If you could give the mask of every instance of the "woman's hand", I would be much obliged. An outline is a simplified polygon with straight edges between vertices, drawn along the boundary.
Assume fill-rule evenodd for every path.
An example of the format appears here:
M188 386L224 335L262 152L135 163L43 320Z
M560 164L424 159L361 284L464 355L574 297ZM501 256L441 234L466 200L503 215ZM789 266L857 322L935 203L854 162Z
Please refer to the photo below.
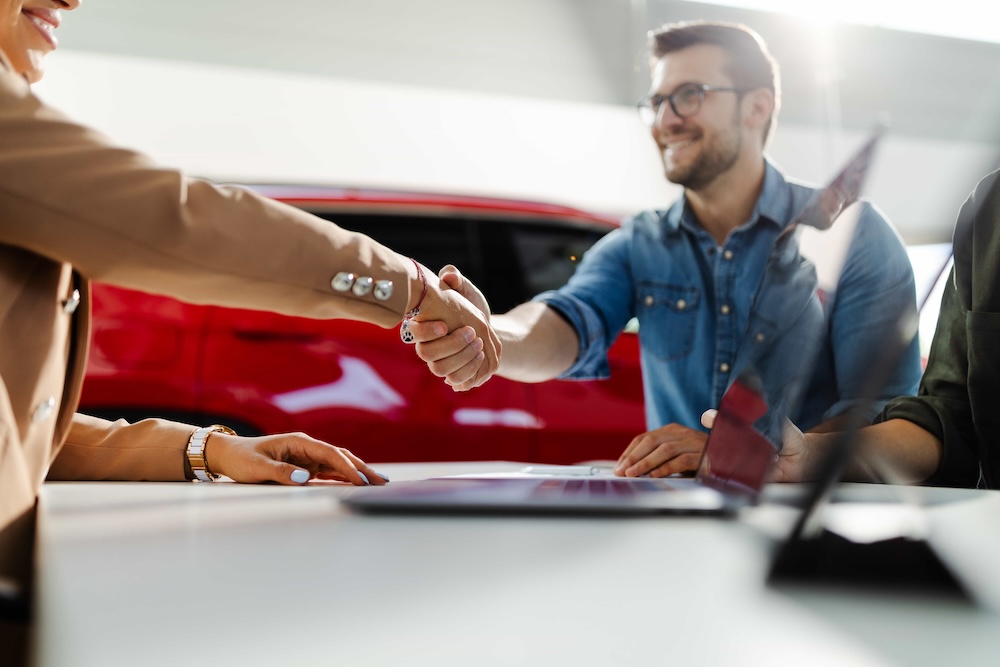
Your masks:
M206 464L213 473L224 475L238 482L250 483L273 482L290 485L303 484L313 478L348 482L355 485L384 485L388 479L368 466L349 451L320 441L301 433L294 433L246 438L213 431L208 438L205 449Z

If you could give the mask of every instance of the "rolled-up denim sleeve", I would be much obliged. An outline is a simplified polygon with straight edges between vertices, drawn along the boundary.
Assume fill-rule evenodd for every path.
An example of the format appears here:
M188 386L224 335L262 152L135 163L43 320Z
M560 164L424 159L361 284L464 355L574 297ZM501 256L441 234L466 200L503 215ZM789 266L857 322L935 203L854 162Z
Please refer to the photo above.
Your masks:
M837 400L825 413L824 420L844 413L854 405L872 398L865 395L871 372L872 353L885 349L885 342L897 333L900 316L916 303L915 286L911 263L899 236L877 209L865 201L857 233L852 243L835 296L830 321L830 336L837 382ZM921 374L919 342L915 336L889 375L874 403L868 407L868 421L874 420L888 400L898 396L915 395Z
M633 232L628 222L624 227L609 233L588 251L570 281L560 289L539 294L532 300L544 303L561 314L574 329L579 341L579 353L575 363L559 378L580 380L605 379L611 376L607 352L634 312L634 296L630 251Z

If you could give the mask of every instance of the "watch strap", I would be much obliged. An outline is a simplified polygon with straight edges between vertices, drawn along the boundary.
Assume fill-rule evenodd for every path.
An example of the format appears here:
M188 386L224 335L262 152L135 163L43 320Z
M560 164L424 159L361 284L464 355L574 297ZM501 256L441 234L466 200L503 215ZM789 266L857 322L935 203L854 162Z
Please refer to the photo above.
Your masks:
M217 424L199 428L192 433L187 444L187 457L196 480L204 482L215 482L220 476L209 469L205 456L205 452L209 437L212 433L220 432L232 435L237 435L235 431L228 427Z

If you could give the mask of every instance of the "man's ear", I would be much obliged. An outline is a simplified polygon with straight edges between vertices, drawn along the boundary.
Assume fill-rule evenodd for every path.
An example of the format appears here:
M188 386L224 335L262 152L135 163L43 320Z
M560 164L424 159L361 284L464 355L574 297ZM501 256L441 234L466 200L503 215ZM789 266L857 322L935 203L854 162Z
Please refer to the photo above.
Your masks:
M765 88L757 88L744 94L743 101L743 107L744 121L748 127L764 132L767 128L775 109L775 98L773 93Z

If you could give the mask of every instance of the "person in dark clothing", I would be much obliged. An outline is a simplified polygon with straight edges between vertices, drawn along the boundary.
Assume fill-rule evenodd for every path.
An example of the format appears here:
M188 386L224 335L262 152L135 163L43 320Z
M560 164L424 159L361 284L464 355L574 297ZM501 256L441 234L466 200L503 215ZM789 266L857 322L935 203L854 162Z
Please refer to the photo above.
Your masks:
M845 478L857 480L919 483L938 486L1000 488L1000 452L996 451L1000 426L1000 171L994 171L981 180L960 209L954 236L954 265L944 292L935 335L917 396L896 398L888 403L874 425L861 429L854 444L854 456ZM778 463L776 478L782 481L799 481L808 478L834 434L798 434L788 439Z

